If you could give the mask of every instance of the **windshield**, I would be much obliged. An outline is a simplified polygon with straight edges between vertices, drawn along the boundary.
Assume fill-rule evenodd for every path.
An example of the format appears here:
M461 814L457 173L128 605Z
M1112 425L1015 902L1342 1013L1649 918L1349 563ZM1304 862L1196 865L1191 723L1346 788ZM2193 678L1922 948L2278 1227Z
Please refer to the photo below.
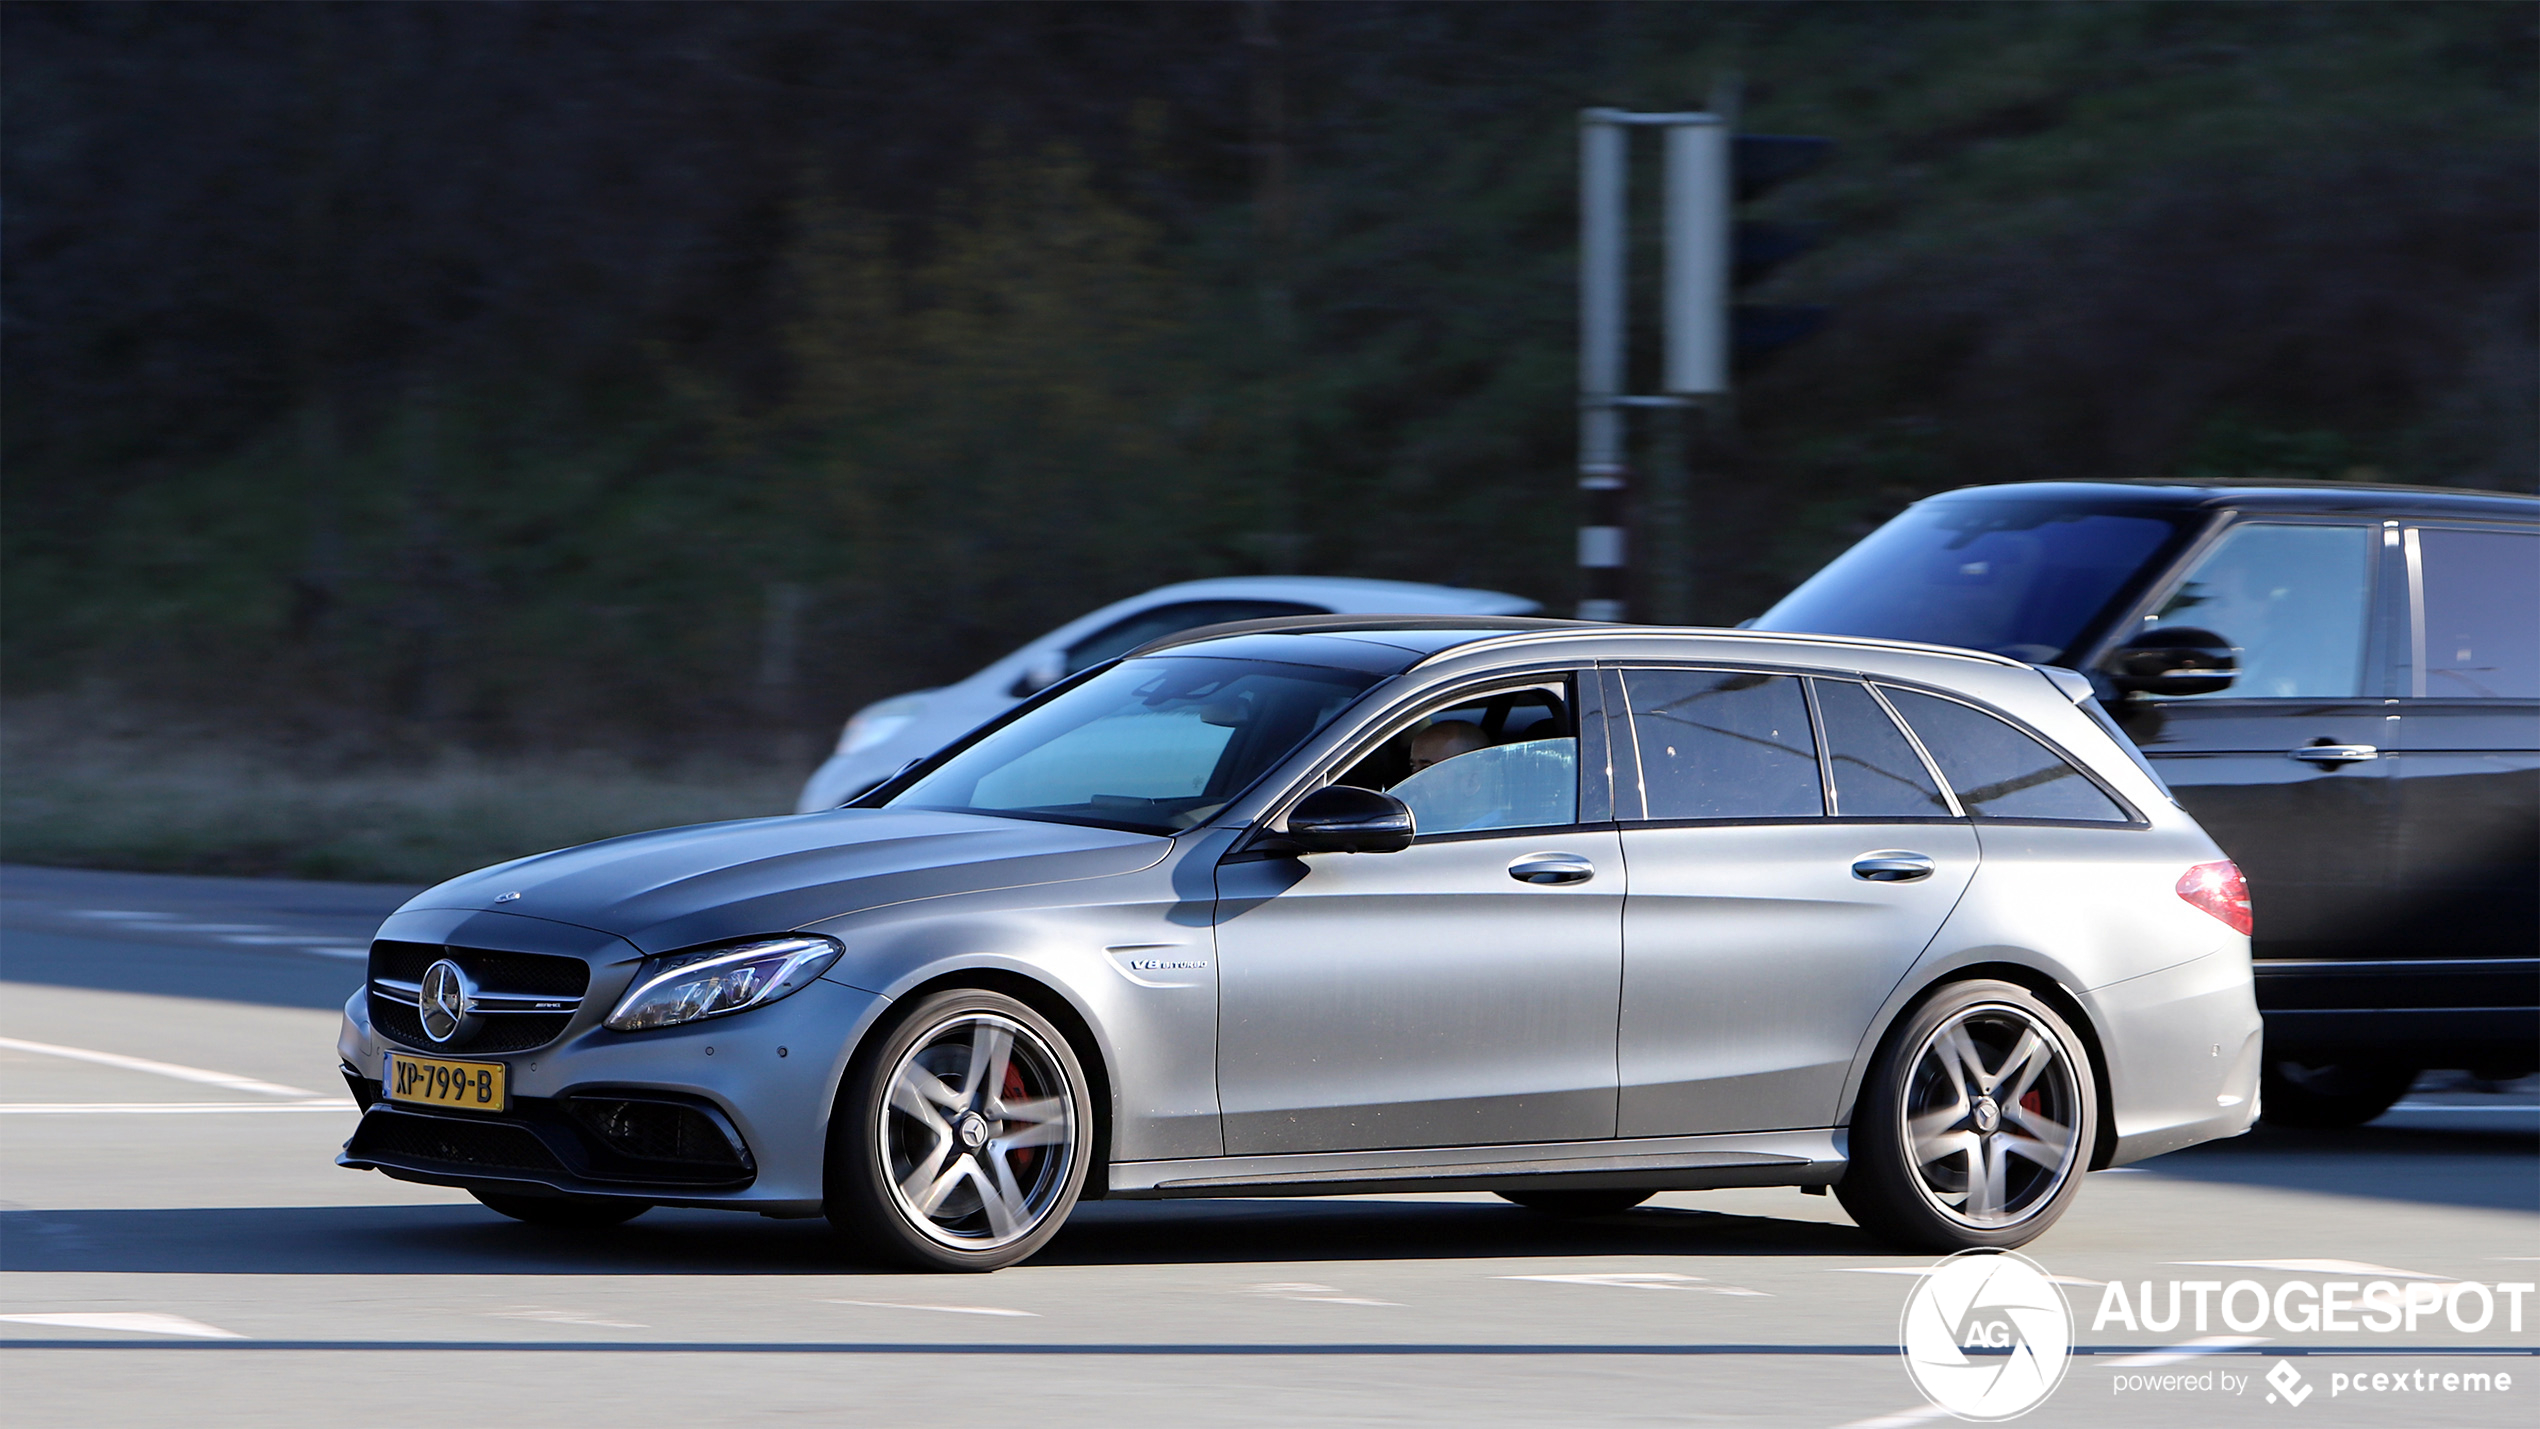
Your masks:
M1347 707L1381 676L1352 671L1211 657L1164 656L1126 661L1014 719L888 800L886 806L988 813L1160 833L1176 832L1203 822Z
M1846 552L1753 622L1753 629L1890 638L1978 649L2034 663L2057 663L2115 605L2137 593L2158 558L2166 557L2203 518L2203 512L2096 511L2066 502L1999 498L1928 502L1911 508Z

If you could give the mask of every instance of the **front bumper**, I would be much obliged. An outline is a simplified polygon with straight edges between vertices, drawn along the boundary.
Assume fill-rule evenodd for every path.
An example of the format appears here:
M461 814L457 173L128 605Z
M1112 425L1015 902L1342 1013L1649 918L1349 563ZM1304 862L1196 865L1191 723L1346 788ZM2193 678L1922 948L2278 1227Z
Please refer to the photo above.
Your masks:
M729 1017L629 1035L594 1027L542 1048L496 1057L442 1054L389 1042L369 1026L362 996L348 1004L338 1049L366 1115L337 1164L431 1184L634 1197L657 1203L749 1209L777 1215L815 1215L823 1204L827 1123L848 1056L885 1001L873 993L818 980L780 1002ZM390 1050L505 1063L513 1107L500 1115L384 1102L378 1092Z

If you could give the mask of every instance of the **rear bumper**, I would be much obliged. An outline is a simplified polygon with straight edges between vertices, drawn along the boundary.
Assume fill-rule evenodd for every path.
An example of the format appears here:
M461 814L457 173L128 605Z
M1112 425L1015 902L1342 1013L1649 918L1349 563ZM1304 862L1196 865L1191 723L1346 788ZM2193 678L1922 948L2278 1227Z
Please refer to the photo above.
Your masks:
M2540 958L2525 959L2368 961L2259 960L2253 969L2270 1052L2328 1054L2366 1051L2447 1066L2486 1060L2540 1058Z
M2087 998L2095 1025L2101 1029L2114 1134L2106 1165L2122 1165L2190 1145L2245 1133L2257 1119L2262 1031L2243 950L2235 947L2171 968L2096 988Z

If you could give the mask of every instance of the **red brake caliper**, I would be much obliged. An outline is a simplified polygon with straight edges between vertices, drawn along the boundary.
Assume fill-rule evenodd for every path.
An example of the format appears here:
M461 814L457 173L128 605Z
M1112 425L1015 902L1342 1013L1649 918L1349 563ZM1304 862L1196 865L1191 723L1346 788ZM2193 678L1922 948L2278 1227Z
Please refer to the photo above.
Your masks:
M1000 1099L1008 1103L1018 1102L1026 1099L1026 1088L1018 1067L1009 1058L1000 1090ZM1009 1161L1019 1176L1028 1176L1036 1163L1040 1147L1026 1147L1007 1152Z

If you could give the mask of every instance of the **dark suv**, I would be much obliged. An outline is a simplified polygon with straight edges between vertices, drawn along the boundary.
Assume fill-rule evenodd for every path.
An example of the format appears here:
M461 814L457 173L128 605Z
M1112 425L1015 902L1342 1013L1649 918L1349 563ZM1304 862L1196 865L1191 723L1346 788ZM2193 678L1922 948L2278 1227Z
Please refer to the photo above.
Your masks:
M2036 483L1964 489L1919 502L1845 553L1752 623L1755 628L1888 637L1970 647L2083 671L2173 792L2244 870L2256 908L2257 993L2266 1019L2268 1119L2296 1125L2358 1124L2387 1109L2427 1065L2511 1078L2540 1066L2540 498L2353 483L2121 481Z

